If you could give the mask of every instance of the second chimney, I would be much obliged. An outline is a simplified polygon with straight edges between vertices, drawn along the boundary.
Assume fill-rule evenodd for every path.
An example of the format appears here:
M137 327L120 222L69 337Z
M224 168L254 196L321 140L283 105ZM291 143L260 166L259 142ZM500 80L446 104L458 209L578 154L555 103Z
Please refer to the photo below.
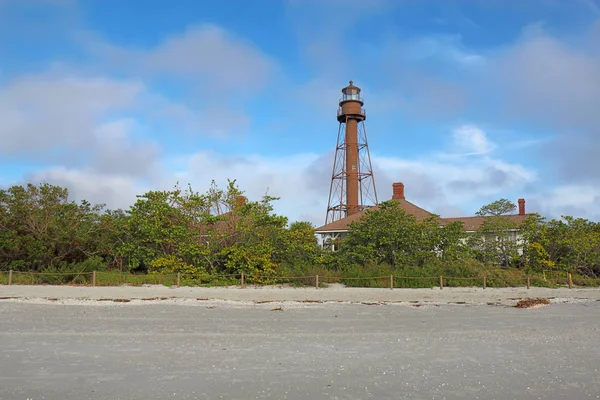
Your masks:
M405 199L404 188L404 184L401 182L395 182L397 183L393 183L393 194L392 199L395 200L403 200Z
M524 215L525 213L525 199L521 198L519 200L518 198L518 203L519 215Z
M241 207L245 205L247 201L247 199L246 197L242 195L238 195L236 198L236 205L239 207Z

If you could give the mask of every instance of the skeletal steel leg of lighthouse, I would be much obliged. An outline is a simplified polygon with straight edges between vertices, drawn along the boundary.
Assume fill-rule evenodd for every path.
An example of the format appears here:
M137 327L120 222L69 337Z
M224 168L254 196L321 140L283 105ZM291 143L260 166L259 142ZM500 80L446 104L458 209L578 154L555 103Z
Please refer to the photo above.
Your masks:
M365 125L362 120L358 125L358 142L359 178L358 176L359 183L360 203L363 207L372 205L373 206L378 204L377 194L371 159L369 149Z
M338 130L338 136L336 144L332 174L326 219L326 224L327 224L345 217L345 208L344 201L346 192L345 165L345 124L340 123Z

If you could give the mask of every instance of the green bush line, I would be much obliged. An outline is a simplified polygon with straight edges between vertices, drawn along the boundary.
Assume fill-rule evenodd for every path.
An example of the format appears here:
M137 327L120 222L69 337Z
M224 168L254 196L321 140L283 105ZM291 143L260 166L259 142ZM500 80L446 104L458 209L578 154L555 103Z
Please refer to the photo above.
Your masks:
M289 277L281 276L245 275L245 285L278 285L287 284L298 287L315 285L315 276L319 275L320 287L338 283L351 287L390 288L390 275L392 275L394 288L429 288L439 286L439 276L412 276L396 274L371 276L358 276L350 272L344 274L337 270L337 275L333 275L334 271L328 271L322 274L317 271L310 275ZM528 275L520 271L492 270L477 276L450 276L442 275L444 287L483 287L483 276L486 275L486 286L491 288L514 287L526 286ZM96 272L96 286L112 286L127 285L136 286L153 285L177 286L177 274L161 274L157 273L139 274L112 272ZM92 285L92 273L47 273L13 272L12 285ZM241 282L241 274L231 275L209 275L195 276L181 274L180 279L180 286L239 286ZM557 277L546 274L546 280L542 274L529 274L530 285L534 287L568 287L567 275ZM573 286L581 287L600 287L600 279L572 275ZM9 272L0 270L0 285L7 285Z

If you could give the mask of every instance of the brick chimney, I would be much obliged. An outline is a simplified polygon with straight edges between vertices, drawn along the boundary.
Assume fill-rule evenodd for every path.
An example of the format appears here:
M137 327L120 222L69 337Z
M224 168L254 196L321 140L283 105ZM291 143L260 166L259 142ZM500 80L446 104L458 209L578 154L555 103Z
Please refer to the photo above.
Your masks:
M519 215L524 215L525 213L525 199L521 198L519 200L518 198L518 203Z
M403 200L405 199L404 188L404 184L401 182L395 182L397 183L393 183L393 194L392 199L395 200Z
M236 198L236 205L239 207L245 206L247 199L246 197L242 195L238 195Z

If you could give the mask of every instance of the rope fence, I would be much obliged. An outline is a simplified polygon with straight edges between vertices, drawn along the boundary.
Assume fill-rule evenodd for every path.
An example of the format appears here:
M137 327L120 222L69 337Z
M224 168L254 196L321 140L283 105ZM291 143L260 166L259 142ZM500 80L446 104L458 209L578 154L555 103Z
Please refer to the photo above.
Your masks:
M318 289L334 284L343 284L347 286L381 288L425 288L438 287L442 289L446 287L480 287L484 289L488 287L528 287L534 286L551 287L600 286L600 279L574 275L570 273L550 274L546 270L542 273L516 277L508 277L495 274L468 277L452 276L407 276L399 275L371 276L367 277L326 275L288 276L253 274L210 274L198 275L177 273L165 274L161 273L133 274L116 271L104 272L93 271L73 272L28 272L12 270L8 271L0 271L0 285L60 285L83 286L119 286L124 285L137 286L146 285L187 286L239 286L243 288L247 285L255 285L259 286L281 284L289 284L295 286L313 286Z

